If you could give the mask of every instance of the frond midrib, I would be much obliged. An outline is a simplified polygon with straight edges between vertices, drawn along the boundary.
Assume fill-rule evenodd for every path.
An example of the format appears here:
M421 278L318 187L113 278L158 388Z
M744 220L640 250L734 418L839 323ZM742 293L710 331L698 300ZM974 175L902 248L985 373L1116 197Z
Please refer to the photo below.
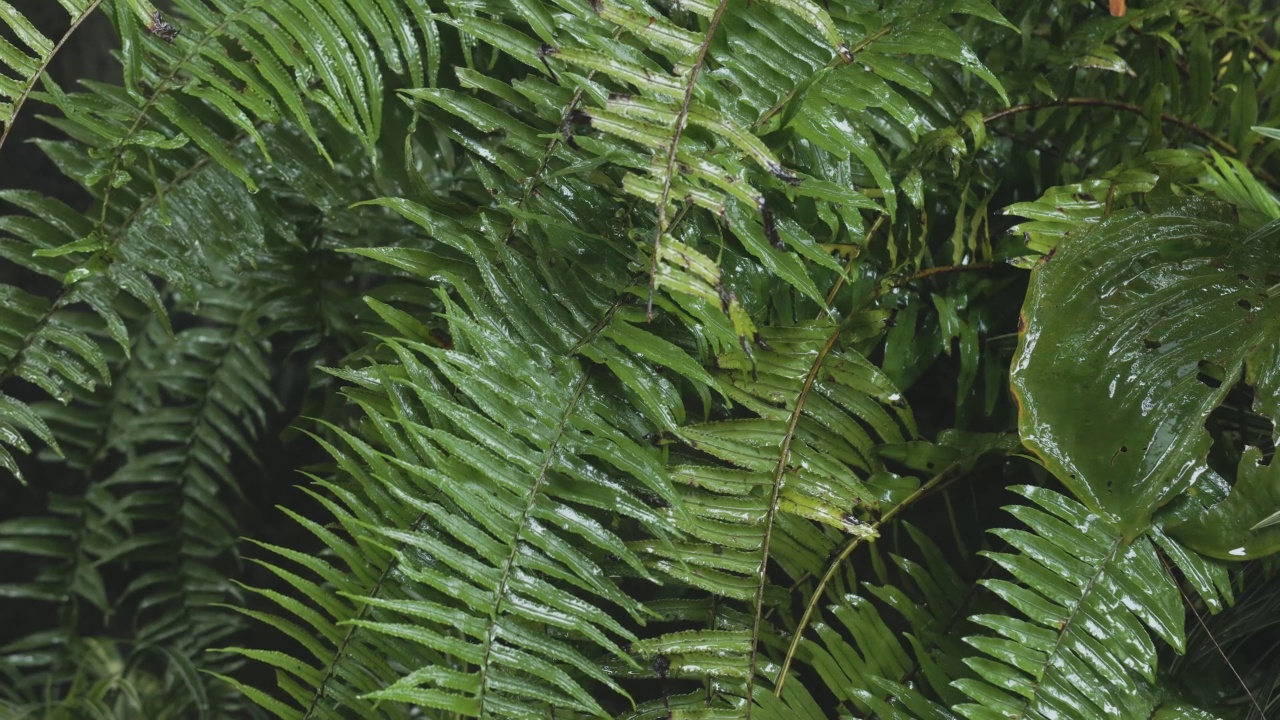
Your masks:
M1023 711L1011 720L1019 720L1030 717L1035 717L1036 706L1047 675L1054 670L1054 660L1062 649L1068 634L1072 629L1077 616L1083 611L1086 601L1091 594L1096 583L1104 578L1117 552L1126 544L1123 535L1117 534L1107 552L1096 565L1092 574L1083 588L1057 634L1054 645L1046 656L1041 674L1034 680L1032 696L1028 698Z
M480 718L485 716L485 704L489 683L490 657L496 638L503 604L507 596L507 587L510 576L516 565L525 530L532 516L532 512L549 477L550 468L565 432L565 428L587 386L588 374L581 371L576 387L560 414L554 433L540 463L537 475L529 489L524 507L511 537L509 553L503 564L499 581L495 589L489 615L480 667L480 682L477 700Z

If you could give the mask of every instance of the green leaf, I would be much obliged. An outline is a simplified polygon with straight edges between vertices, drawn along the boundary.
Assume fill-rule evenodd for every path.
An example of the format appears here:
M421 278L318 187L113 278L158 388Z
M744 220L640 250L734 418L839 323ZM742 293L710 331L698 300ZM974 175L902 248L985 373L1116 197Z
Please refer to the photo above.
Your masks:
M1238 467L1236 480L1229 495L1225 499L1183 522L1166 528L1168 533L1195 550L1215 558L1226 560L1248 560L1273 554L1280 549L1280 527L1276 524L1280 515L1280 468L1274 461L1264 465L1262 454L1257 448L1249 448L1243 453Z
M823 295L818 289L800 261L790 253L780 251L770 243L763 228L750 213L738 203L732 203L728 209L730 226L743 245L749 252L760 260L763 265L820 305L825 303Z
M1025 325L1013 363L1012 382L1020 406L1019 428L1026 445L1040 456L1046 466L1092 510L1117 521L1130 538L1146 530L1154 511L1193 484L1212 441L1202 424L1240 376L1243 363L1276 343L1280 325L1280 304L1271 294L1269 275L1280 270L1276 249L1280 222L1247 236L1236 227L1211 219L1211 211L1200 204L1148 215L1132 210L1107 220L1086 235L1065 241L1033 271L1031 286L1022 314Z
M1017 553L982 552L1013 575L1017 583L992 578L982 583L1028 619L980 614L971 619L999 635L965 639L984 655L964 659L978 677L957 679L953 684L977 703L961 704L955 709L972 720L1002 717L1113 717L1138 720L1149 716L1156 706L1153 688L1158 653L1149 633L1154 633L1181 653L1185 645L1182 596L1149 538L1126 541L1119 526L1094 514L1072 500L1046 489L1022 486L1014 489L1034 504L1007 508L1025 524L1029 531L997 530Z

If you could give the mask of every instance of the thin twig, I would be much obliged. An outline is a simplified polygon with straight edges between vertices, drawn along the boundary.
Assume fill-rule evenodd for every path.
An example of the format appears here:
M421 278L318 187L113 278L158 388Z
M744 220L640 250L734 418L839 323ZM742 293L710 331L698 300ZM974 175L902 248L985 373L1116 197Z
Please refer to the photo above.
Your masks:
M943 266L926 268L908 276L897 279L894 283L893 287L900 287L915 281L927 278L935 275L955 273L977 270L988 270L1000 267L998 263L988 262L978 262L965 265Z
M983 118L984 125L1013 115L1056 107L1104 107L1124 110L1136 114L1147 115L1146 109L1135 104L1101 98L1067 98L1059 100L1035 103L1029 103L1013 106L988 115ZM1179 117L1163 112L1160 117L1163 122L1175 124L1198 135L1232 155L1237 155L1238 151L1236 147L1205 129Z
M1157 553L1169 574L1173 578L1186 607L1190 610L1212 644L1245 693L1253 707L1258 713L1260 717L1265 717L1265 713L1260 705L1226 653L1206 624L1185 591L1174 575L1173 569L1164 551L1157 546Z
M1101 98L1067 98L1059 100L1022 104L1010 107L985 116L982 121L987 124L1018 114L1059 107L1102 107L1120 110L1145 116L1148 110L1135 104ZM1163 112L1160 116L1161 121L1176 125L1200 137L1228 154L1238 158L1240 156L1239 149L1224 139L1201 127L1185 119ZM1272 186L1280 187L1280 182L1266 171L1247 162L1245 163L1255 175Z

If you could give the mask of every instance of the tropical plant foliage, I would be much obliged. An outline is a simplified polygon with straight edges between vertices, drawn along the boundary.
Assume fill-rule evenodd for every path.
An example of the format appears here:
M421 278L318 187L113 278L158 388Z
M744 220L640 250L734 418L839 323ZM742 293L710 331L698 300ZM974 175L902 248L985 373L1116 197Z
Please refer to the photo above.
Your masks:
M64 35L52 38L0 0L0 169L12 124L43 118L59 136L40 147L86 194L87 204L19 189L2 193L0 299L0 548L0 713L6 717L201 718L597 717L644 718L1265 718L1280 706L1274 620L1280 589L1270 556L1280 547L1280 490L1273 465L1280 384L1280 30L1268 2L1015 0L679 0L293 0L59 1L70 17ZM107 14L117 30L122 83L59 87L44 71L90 13Z

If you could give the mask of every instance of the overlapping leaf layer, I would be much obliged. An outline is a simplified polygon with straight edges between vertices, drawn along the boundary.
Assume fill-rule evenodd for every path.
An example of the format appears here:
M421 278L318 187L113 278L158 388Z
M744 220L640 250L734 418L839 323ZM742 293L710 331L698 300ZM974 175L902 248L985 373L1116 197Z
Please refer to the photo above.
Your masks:
M349 717L904 718L1209 717L1244 706L1261 718L1278 673L1205 681L1207 636L1188 631L1187 608L1231 629L1234 590L1226 561L1274 551L1272 286L1275 150L1253 126L1276 125L1280 70L1262 9L1161 0L1112 18L1089 2L604 0L178 0L162 10L140 0L66 1L65 45L90 12L109 15L120 38L121 84L60 85L44 73L59 43L0 0L0 115L5 132L38 101L65 139L41 147L86 194L65 200L9 189L0 236L0 466L29 484L0 522L7 576L0 595L24 621L0 635L0 710L21 717ZM1214 413L1241 374L1256 391L1254 408ZM1015 329L1028 275L1011 265L1034 267L1021 341ZM1015 424L1041 463L1019 455ZM1012 356L1016 404L1005 394Z

